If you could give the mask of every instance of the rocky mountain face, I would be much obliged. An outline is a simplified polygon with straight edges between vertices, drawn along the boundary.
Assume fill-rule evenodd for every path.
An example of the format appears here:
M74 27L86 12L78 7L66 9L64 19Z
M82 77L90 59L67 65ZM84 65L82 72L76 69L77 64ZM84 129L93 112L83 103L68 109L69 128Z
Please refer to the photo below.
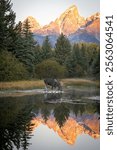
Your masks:
M86 19L85 25L80 27L77 31L69 36L70 41L74 42L78 41L76 42L90 42L99 43L100 39L100 14L98 13L95 14L87 18Z
M78 136L82 135L83 134L87 134L93 138L96 139L100 137L99 128L100 128L99 125L100 124L98 118L98 116L96 115L92 115L88 116L82 116L82 119L81 117L77 118L77 120L71 117L68 118L68 119L62 127L60 128L55 119L56 118L51 117L45 122L41 116L35 118L30 122L33 124L33 128L32 128L33 130L38 127L40 126L40 124L46 125L49 128L53 130L67 143L72 145L76 143L75 142ZM79 120L81 121L78 121Z
M50 23L51 24L45 26L40 29L35 31L36 33L44 35L56 34L60 34L63 33L64 35L68 35L75 32L79 27L85 24L85 19L79 15L79 13L76 6L74 5L72 6L68 9L58 18L54 21Z
M30 16L29 16L24 20L23 25L26 21L27 20L28 20L30 27L31 32L35 32L35 31L40 29L42 27L40 25L34 17Z
M55 36L58 37L61 33L62 33L68 37L68 38L72 43L77 42L92 42L99 43L100 39L100 15L101 14L97 13L85 19L84 17L81 17L76 6L74 5L73 5L60 15L61 16L54 21L53 21L48 25L41 27L33 17L28 17L29 23L30 21L31 30L34 34L34 36L35 40L40 43L41 45L46 36L48 36L52 45L55 45L56 41L57 38L55 38Z
M85 19L79 15L79 13L77 7L74 5L72 6L63 13L56 21L59 26L60 30L60 33L63 33L65 35L69 35L77 31L80 27L81 26L85 24Z
M87 32L92 35L94 35L97 40L100 40L100 15L101 14L97 13L92 16L88 18L87 17L87 21L86 19L88 25L86 27Z

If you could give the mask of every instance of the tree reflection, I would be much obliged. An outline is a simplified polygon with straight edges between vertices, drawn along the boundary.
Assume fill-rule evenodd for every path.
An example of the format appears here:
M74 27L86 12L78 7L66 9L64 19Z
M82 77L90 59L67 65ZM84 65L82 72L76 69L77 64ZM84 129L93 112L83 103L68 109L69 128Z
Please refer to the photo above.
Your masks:
M28 148L30 144L30 138L32 137L32 133L33 125L31 122L32 119L39 116L42 117L45 122L52 117L53 117L59 126L61 128L65 123L71 114L75 116L77 121L77 116L81 116L84 114L92 114L97 113L99 114L100 107L99 103L88 103L85 105L83 105L79 103L74 104L65 102L62 101L63 95L61 94L47 94L45 95L25 96L24 97L4 98L0 99L0 150L11 150L15 147L18 149L22 148L24 150L28 149ZM69 94L66 100L67 101L71 100L71 96L69 100Z
M69 116L70 110L66 104L61 103L62 95L62 93L51 93L47 94L47 92L44 97L45 98L45 102L51 103L53 106L53 108L52 108L55 119L59 126L62 127L68 118ZM45 104L47 105L42 106L41 110L42 116L45 121L47 121L47 118L48 120L50 114L49 110L49 106L50 104ZM54 102L58 102L59 103L55 105ZM53 104L52 104L51 102L53 102Z
M6 124L2 124L4 121L0 123L0 149L3 150L12 150L15 145L18 150L21 146L24 150L28 149L29 144L29 140L31 137L31 130L32 124L30 122L31 118L32 120L32 115L30 115L31 107L25 107L21 109L20 110L17 114L14 113L18 111L15 109L15 105L17 109L17 105L15 103L11 103L12 105L10 105L9 109L11 109L11 114L4 114L4 109L1 110L3 111L0 111L2 118L0 119L4 120L3 116L4 117L6 117L11 115L13 118L14 119L10 118L12 119L8 121L7 122ZM14 104L14 108L13 109L13 104Z
M44 105L41 109L41 114L43 118L45 121L45 123L48 119L50 115L50 111L47 105Z
M82 115L85 111L85 105L73 105L72 110L76 117L79 115Z
M54 112L54 116L56 121L60 127L62 127L68 118L69 116L70 111L68 107L64 104L62 103L63 104L59 104L59 105L55 107Z

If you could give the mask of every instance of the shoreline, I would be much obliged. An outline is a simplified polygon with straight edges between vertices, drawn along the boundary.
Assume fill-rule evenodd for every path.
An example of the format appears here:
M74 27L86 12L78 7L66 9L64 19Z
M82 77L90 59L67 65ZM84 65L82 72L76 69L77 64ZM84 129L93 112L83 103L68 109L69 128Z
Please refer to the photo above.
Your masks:
M1 93L3 91L18 90L27 90L40 89L44 89L45 86L43 80L26 80L24 81L18 81L4 82L0 82L0 89ZM77 79L73 78L68 79L70 78L66 79L61 79L60 81L63 87L67 87L71 86L76 87L95 87L100 88L100 81L98 80L99 81L94 81L90 79L86 79L76 78Z

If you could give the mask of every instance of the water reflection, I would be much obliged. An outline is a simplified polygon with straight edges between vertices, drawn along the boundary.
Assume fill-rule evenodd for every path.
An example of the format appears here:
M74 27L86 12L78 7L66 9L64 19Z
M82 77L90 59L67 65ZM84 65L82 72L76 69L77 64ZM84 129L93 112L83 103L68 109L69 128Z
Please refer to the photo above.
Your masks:
M50 94L38 95L18 97L14 97L0 98L0 144L1 150L10 150L14 149L15 146L17 150L21 148L25 150L28 149L31 143L31 137L33 136L34 130L40 126L41 123L51 129L58 134L58 136L62 138L66 143L70 144L74 144L76 140L79 135L86 134L94 138L99 138L99 107L100 107L98 102L93 100L81 99L80 101L81 95L79 98L79 95L74 92L67 94L59 94L61 93L55 94L56 93Z
M32 118L31 111L31 107L27 107L25 104L21 105L20 103L16 103L16 101L13 102L5 99L1 100L0 101L0 107L1 105L0 112L0 136L0 148L3 150L11 150L13 149L13 145L15 145L18 150L21 146L23 150L24 149L28 149L29 143L28 141L31 137L32 131L31 129L32 125L30 121Z

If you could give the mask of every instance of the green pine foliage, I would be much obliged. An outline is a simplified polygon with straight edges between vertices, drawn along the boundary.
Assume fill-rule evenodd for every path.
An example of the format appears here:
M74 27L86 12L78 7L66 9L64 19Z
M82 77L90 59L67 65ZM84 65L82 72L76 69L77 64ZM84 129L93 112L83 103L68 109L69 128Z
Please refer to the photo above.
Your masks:
M13 40L14 33L15 19L15 14L12 10L11 8L12 8L11 0L0 0L0 50L2 50L6 49L11 50L12 45L14 41Z
M42 62L43 60L43 55L42 50L40 46L41 45L36 45L34 50L35 56L35 60L34 64L36 65Z
M42 57L43 60L48 59L52 57L52 48L50 43L49 40L48 36L47 35L42 45L42 55L41 53Z
M58 38L54 48L53 49L49 40L48 36L44 39L42 46L37 45L37 44L34 40L30 25L28 19L23 24L20 22L17 24L15 24L15 14L12 9L12 5L11 0L0 0L0 81L7 81L25 79L29 78L31 79L35 77L39 78L43 78L50 77L48 78L77 77L91 77L99 79L100 73L100 52L99 45L92 43L79 43L71 44L67 37L65 35L61 34Z
M100 79L100 54L98 53L92 65L92 73L95 78L96 79Z
M68 39L62 34L58 37L55 47L55 57L57 61L58 62L62 65L64 65L67 58L70 54L71 50L71 45Z
M67 59L65 63L67 68L69 78L70 77L93 77L94 75L93 71L94 72L99 68L99 65L100 64L97 64L98 66L96 69L94 66L96 60L96 64L99 60L97 59L97 55L100 55L99 46L95 44L91 43L92 44L84 43L77 43L79 44L74 44L73 47L71 54ZM99 74L98 72L98 77L99 75ZM98 70L99 73L99 70L99 69Z
M19 61L23 63L27 69L29 73L29 76L32 78L34 75L34 71L35 55L35 51L34 53L35 46L36 44L34 40L31 32L30 31L30 26L28 21L27 19L23 26L22 25L20 22L16 29L17 35L17 39L15 43L15 46L14 53L17 59L18 57Z

